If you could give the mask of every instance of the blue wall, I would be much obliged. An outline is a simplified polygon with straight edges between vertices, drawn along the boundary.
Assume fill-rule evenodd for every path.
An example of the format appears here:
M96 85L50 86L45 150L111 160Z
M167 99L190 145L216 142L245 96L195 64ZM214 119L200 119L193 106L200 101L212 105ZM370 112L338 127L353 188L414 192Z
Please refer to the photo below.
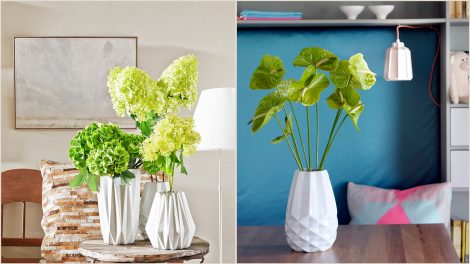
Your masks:
M348 119L339 134L326 161L325 168L329 171L335 194L338 210L338 217L341 224L347 224L350 219L347 207L346 194L346 185L348 181L386 188L407 188L419 185L440 182L440 152L439 109L432 104L427 91L428 78L436 46L437 38L434 32L426 30L401 30L401 39L412 52L414 79L409 82L386 82L383 78L383 68L385 51L396 38L394 26L382 28L315 28L293 29L238 29L238 225L283 225L285 220L285 212L290 184L296 165L285 143L274 145L269 144L270 140L280 135L279 129L273 120L256 134L252 134L247 123L252 117L259 101L267 92L249 90L250 76L264 54L278 55L284 62L287 72L285 77L299 78L303 68L291 66L293 60L303 47L320 46L333 52L344 60L355 53L362 52L372 71L378 74L376 85L369 91L361 93L365 108L359 122L360 132L356 131ZM320 105L321 150L323 150L335 112L328 108L324 99L334 90L331 85L323 94ZM435 97L439 98L439 77L435 76L433 88ZM304 113L303 108L299 108L297 113Z

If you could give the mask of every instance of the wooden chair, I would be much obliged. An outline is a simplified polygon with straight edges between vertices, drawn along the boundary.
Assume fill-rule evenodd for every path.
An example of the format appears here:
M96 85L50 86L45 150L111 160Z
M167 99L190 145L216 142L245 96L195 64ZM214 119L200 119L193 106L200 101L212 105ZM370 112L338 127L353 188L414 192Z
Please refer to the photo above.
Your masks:
M2 239L1 237L2 246L29 247L40 247L42 242L42 238L25 238L25 226L27 214L26 211L26 202L42 203L42 178L39 170L27 169L13 169L1 173L1 223ZM12 202L23 202L22 238L3 238L3 211L4 205ZM26 263L39 262L41 258L5 258L2 256L1 261L4 263Z

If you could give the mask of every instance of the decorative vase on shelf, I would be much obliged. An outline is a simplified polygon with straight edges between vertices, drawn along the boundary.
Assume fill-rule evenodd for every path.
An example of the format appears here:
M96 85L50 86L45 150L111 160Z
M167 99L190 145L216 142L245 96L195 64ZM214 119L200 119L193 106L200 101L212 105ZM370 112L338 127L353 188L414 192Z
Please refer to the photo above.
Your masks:
M162 250L172 250L188 248L191 244L195 231L195 226L184 191L177 191L175 192L157 192L155 195L146 226L146 232L153 247Z
M293 250L307 252L325 251L331 248L336 239L338 223L337 216L337 209L334 194L327 170L317 171L302 171L296 170L293 179L289 195L286 217L285 229L288 243Z
M144 184L144 188L140 202L139 228L141 234L143 239L147 239L148 237L146 233L145 228L155 195L158 192L168 192L170 189L169 182L158 181L156 182L149 182Z
M136 237L139 221L140 184L141 180L141 173L140 169L131 169L130 171L136 176L124 182L121 177L115 178L104 176L100 177L100 188L98 194L98 201L100 224L103 240L105 244L111 244L115 245L122 244L130 244L134 242Z

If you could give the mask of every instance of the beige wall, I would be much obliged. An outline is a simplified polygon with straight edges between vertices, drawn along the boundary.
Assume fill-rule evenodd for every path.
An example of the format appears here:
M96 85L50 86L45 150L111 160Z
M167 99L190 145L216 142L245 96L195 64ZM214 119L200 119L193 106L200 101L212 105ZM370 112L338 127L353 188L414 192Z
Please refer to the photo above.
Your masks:
M48 159L58 161L68 161L67 155L69 142L76 132L75 130L62 130L14 129L13 46L13 37L18 36L138 36L138 67L146 71L156 79L165 67L175 58L190 53L194 54L200 59L199 90L224 86L236 87L236 23L234 17L236 13L235 2L172 2L2 2L1 19L2 38L1 99L1 152L2 170L14 168L38 168L39 159ZM189 175L176 175L175 187L186 191L197 227L197 235L209 240L211 247L207 262L218 261L217 198L217 152L201 152L189 158L187 164ZM224 215L224 260L232 262L235 258L235 193L236 176L235 153L224 153L222 166L224 195L223 209Z

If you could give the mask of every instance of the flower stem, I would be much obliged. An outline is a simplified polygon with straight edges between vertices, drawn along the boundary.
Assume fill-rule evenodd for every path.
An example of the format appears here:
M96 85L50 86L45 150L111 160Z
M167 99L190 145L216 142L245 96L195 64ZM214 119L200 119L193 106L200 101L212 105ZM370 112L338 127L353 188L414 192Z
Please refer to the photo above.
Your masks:
M318 169L318 160L319 150L318 152L319 146L319 115L318 104L319 103L315 104L316 116L316 164L315 168Z
M347 115L345 115L339 125L334 134L334 135L329 144L327 147L326 152L324 155L325 157L327 156L334 141L338 133L347 117Z
M302 166L300 162L299 163L299 159L295 153L289 140L286 133L285 133L281 123L276 113L275 118L288 144L290 150L295 159L296 162L299 168L299 170L302 170Z
M299 138L300 138L300 142L302 149L305 161L308 170L310 161L307 161L307 156L305 150L304 144L301 132L297 117L296 116L295 111L292 104L290 100L288 101L293 114L294 120L295 121L298 134ZM299 157L300 159L300 154Z
M306 111L307 127L308 147L308 157L307 170L310 171L311 169L311 150L310 133L310 124L309 111L309 107L307 106L305 107Z
M331 129L329 137L327 143L318 169L322 171L325 160L327 154L328 154L330 143L335 131L336 126L342 111L342 109L338 109L337 112L336 116Z

